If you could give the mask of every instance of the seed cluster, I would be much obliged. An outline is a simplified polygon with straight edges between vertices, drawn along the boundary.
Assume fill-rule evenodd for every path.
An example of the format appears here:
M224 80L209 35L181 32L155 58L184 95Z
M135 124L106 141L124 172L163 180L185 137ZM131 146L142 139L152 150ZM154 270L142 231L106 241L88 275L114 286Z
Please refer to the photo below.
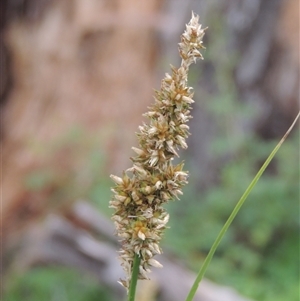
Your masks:
M138 254L141 259L139 270L139 279L148 279L147 275L151 266L161 267L160 263L152 258L157 254L162 254L159 245L164 230L169 219L169 215L163 207L164 204L182 194L182 187L187 183L188 173L182 170L183 163L173 166L172 162L179 148L187 148L186 139L189 135L189 127L186 123L191 119L190 111L193 100L192 88L187 86L188 67L199 58L204 59L199 51L202 47L202 41L205 31L198 22L199 16L192 14L192 18L188 24L179 44L179 52L182 59L181 66L177 69L172 66L172 75L166 74L162 81L160 91L155 91L155 103L145 115L149 119L149 123L141 125L137 134L139 144L139 148L132 147L137 156L131 158L133 166L124 172L122 177L110 175L116 185L112 190L114 194L109 206L115 210L112 218L115 224L117 234L121 240L122 246L120 253L121 264L125 271L127 276L126 280L119 280L124 287L128 288L132 271L134 255Z

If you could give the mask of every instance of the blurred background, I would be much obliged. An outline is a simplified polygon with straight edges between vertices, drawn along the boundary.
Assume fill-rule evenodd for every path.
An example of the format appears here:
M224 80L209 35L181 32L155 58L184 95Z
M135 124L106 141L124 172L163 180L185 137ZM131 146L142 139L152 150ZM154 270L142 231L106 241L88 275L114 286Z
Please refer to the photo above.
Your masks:
M159 89L164 72L170 72L170 64L176 66L180 63L177 46L192 10L200 16L200 22L206 27L204 59L191 68L189 85L194 87L195 99L188 150L181 154L190 173L190 181L181 199L168 205L171 219L163 242L165 269L153 272L154 281L143 284L138 300L179 301L180 292L186 292L180 285L198 270L216 236L241 195L263 162L294 119L299 108L299 2L294 0L36 0L2 0L1 5L1 53L0 70L2 173L2 298L6 301L122 300L125 291L115 282L123 275L117 259L117 245L109 218L112 213L108 208L111 192L110 173L119 175L130 166L131 147L137 145L135 133L144 120L142 114L152 102L153 89ZM297 126L255 188L223 240L208 270L197 301L238 300L299 300L299 126ZM174 270L181 269L171 288L167 288ZM171 290L179 292L172 297Z

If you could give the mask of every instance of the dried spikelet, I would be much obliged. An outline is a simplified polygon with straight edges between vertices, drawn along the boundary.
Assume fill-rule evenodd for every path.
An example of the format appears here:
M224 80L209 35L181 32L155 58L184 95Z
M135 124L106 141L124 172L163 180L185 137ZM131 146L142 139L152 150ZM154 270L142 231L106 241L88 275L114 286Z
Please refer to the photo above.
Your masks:
M121 264L127 275L126 279L119 282L128 289L132 272L134 256L138 254L141 258L139 273L139 279L147 279L147 274L152 266L161 267L160 263L152 258L157 254L161 253L159 243L169 218L168 214L162 205L175 197L182 194L182 187L187 184L188 173L182 170L183 163L174 166L171 161L178 155L177 150L181 148L187 148L186 138L189 134L189 128L186 124L191 118L190 113L193 95L192 88L187 86L187 81L189 66L199 58L204 59L199 51L203 48L202 41L205 31L198 22L199 17L193 14L179 43L179 52L182 59L180 68L172 67L172 74L167 74L161 83L161 91L156 91L154 104L145 115L149 118L149 123L139 127L139 131L137 135L139 143L139 148L132 147L137 155L132 158L133 166L124 173L122 178L112 175L110 176L116 185L112 190L114 194L109 206L115 210L112 218L115 224L117 233L122 243L120 254Z

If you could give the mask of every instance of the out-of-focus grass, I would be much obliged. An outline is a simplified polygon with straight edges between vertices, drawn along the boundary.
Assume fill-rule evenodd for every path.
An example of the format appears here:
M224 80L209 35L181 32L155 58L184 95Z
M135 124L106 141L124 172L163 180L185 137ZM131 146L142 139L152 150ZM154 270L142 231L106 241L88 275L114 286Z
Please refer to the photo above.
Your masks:
M41 268L35 268L27 272L26 274L17 276L10 281L3 300L8 301L68 301L72 300L77 301L116 301L112 294L106 289L100 286L94 278L88 276L88 275L72 269L61 267L45 267Z
M228 231L208 269L206 276L217 282L235 287L242 293L257 300L271 301L290 300L297 300L298 293L299 269L299 170L298 154L299 135L294 133L284 144L277 154L271 167L261 178ZM256 136L236 144L235 156L226 162L220 170L219 181L204 191L198 190L196 184L186 187L181 201L168 205L170 212L170 223L171 229L166 232L165 243L175 254L184 259L189 266L197 271L216 236L232 210L237 201L259 168L259 164L266 158L278 141L273 140L266 142L259 140Z

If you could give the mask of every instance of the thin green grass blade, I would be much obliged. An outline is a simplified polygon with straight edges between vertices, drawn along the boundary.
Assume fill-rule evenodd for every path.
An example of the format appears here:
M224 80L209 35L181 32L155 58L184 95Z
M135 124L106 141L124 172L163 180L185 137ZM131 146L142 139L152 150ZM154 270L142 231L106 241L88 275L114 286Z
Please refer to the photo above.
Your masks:
M283 137L273 150L264 163L250 184L247 188L242 196L233 210L231 214L218 235L209 252L200 270L190 291L185 301L192 301L195 295L201 281L206 271L217 248L222 239L226 232L232 222L247 198L251 191L254 187L259 179L262 175L269 164L283 143L293 128L300 116L300 111L294 121Z

